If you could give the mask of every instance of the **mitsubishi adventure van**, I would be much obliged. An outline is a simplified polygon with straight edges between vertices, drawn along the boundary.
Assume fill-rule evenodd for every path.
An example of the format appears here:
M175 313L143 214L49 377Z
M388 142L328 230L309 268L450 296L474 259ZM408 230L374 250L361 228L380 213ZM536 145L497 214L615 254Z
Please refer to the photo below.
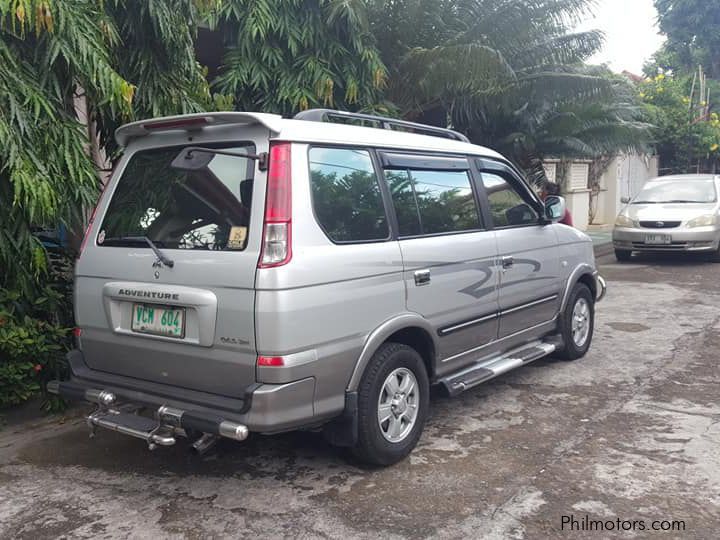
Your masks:
M125 151L91 218L75 270L76 349L68 355L72 379L50 382L48 391L97 405L87 420L92 429L107 428L144 440L151 449L187 436L201 453L221 437L242 441L251 433L270 434L291 430L321 430L330 444L349 447L359 459L384 466L404 458L418 442L428 415L430 386L437 386L452 396L549 354L569 361L584 356L592 342L595 304L605 293L605 283L596 271L591 240L578 230L556 223L565 214L562 197L539 200L509 161L454 131L382 117L313 109L288 120L272 114L224 112L187 115L135 122L117 129L116 138Z

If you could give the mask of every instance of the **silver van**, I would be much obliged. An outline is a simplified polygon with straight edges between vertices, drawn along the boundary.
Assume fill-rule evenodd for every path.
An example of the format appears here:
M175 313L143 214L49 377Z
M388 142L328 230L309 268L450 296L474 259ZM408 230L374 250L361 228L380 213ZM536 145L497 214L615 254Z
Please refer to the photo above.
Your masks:
M139 121L119 128L115 138L126 149L91 219L76 267L75 302L77 348L68 355L73 378L48 384L49 392L97 404L87 423L143 439L151 447L174 444L178 436L190 437L200 453L221 437L242 441L252 432L268 434L297 429L322 430L330 444L349 447L363 461L387 466L405 457L418 442L428 414L430 385L437 385L453 396L510 370L551 354L569 360L583 357L592 341L595 304L606 288L596 269L591 240L578 230L555 223L564 213L564 200L554 196L542 203L507 159L453 131L381 117L313 109L290 119L255 113L206 113Z

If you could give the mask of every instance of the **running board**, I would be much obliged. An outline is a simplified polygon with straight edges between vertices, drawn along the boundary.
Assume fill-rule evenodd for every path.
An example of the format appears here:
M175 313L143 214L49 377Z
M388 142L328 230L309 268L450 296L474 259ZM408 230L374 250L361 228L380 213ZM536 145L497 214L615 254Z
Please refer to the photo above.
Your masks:
M554 343L536 341L497 357L482 360L471 366L439 380L439 384L444 387L450 396L454 397L466 390L492 379L507 372L553 353L559 346Z

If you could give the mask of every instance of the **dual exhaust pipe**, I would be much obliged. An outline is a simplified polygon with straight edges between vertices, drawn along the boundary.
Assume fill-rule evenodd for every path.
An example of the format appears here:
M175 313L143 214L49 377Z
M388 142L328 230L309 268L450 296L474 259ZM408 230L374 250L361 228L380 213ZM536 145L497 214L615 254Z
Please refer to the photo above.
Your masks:
M64 397L70 400L91 402L99 407L87 417L87 423L94 432L97 427L108 429L145 440L151 450L159 446L169 446L175 444L175 434L202 433L192 446L194 451L201 455L211 448L220 437L241 441L245 440L249 434L248 426L227 420L220 416L202 411L188 411L163 405L156 410L154 419L128 412L128 406L132 409L140 408L127 403L119 407L117 396L112 392L100 389L87 388L72 382L51 381L47 385L48 392Z

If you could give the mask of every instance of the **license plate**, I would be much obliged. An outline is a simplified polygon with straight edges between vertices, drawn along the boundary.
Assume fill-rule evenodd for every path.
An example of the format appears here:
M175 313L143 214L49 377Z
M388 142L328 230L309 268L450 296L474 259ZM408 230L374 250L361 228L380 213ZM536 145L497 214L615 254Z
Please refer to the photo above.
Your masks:
M184 338L185 309L168 306L163 306L148 304L133 304L132 320L131 329L135 332L178 338Z
M654 235L646 235L645 242L647 244L653 244L657 245L670 244L671 242L671 238L669 235L658 234Z

